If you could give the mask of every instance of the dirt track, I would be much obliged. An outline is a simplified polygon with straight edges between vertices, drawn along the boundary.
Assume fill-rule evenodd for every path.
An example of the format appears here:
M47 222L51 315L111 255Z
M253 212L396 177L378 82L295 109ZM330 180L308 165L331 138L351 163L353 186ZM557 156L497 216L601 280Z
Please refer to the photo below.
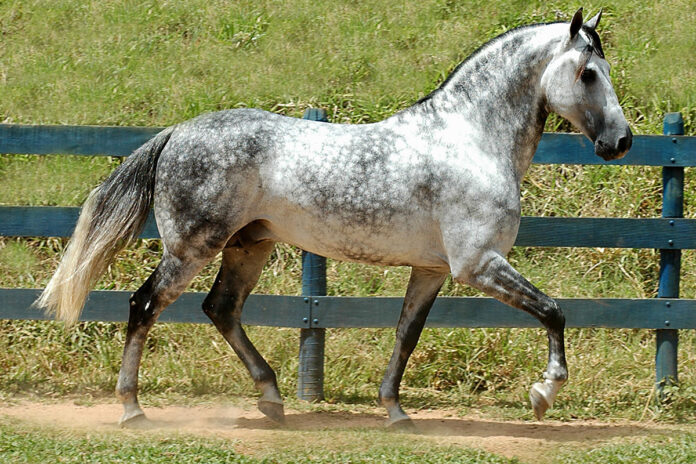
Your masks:
M418 433L413 439L428 440L445 445L460 445L479 448L508 457L516 457L525 462L544 462L553 456L554 450L564 446L576 446L588 448L615 440L630 440L648 435L669 433L675 426L640 423L603 423L595 421L562 422L554 421L535 423L515 421L501 421L472 416L463 418L446 411L419 411L411 414ZM229 406L212 406L178 407L169 406L162 408L147 408L146 413L150 420L145 428L158 434L177 433L232 439L239 443L238 451L247 454L265 453L269 449L309 438L312 431L329 431L316 438L342 449L359 449L361 444L341 442L340 433L358 429L373 429L382 432L385 418L379 410L358 413L321 411L315 412L286 411L288 424L284 427L277 426L256 410ZM121 433L132 433L119 428L117 423L122 407L115 403L89 406L80 406L71 402L53 403L22 402L10 405L0 404L0 417L5 415L38 425L65 427L79 431L93 431Z

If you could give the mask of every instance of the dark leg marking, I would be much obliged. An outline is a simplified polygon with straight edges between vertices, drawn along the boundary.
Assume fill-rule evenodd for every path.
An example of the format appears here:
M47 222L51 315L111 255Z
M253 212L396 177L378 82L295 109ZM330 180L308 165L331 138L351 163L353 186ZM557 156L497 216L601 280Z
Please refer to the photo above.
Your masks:
M122 425L130 424L140 421L145 417L137 399L138 379L138 373L146 337L161 312L182 293L189 282L207 260L189 260L183 261L169 253L165 252L161 261L156 269L130 299L130 311L122 362L116 389L116 394L124 406L124 413L120 421Z
M535 287L522 276L500 255L495 255L483 266L481 271L475 275L470 283L475 287L503 302L516 308L521 309L535 317L543 324L547 331L549 347L549 354L547 368L544 374L546 381L542 383L536 383L532 388L530 396L536 417L541 420L546 410L551 406L560 387L568 379L568 374L565 356L564 341L565 318L557 303Z
M275 422L284 423L283 403L277 385L275 373L248 338L241 324L241 316L245 300L257 282L264 265L273 249L274 243L269 240L255 243L226 248L223 252L223 262L213 287L203 303L203 310L208 316L225 339L242 361L262 395L258 402L258 409Z
M399 322L397 326L395 346L379 391L379 398L382 405L386 407L389 415L388 425L401 428L406 427L412 427L409 417L402 409L399 403L399 386L408 360L418 341L429 312L440 288L444 282L446 275L419 268L413 268L407 290Z

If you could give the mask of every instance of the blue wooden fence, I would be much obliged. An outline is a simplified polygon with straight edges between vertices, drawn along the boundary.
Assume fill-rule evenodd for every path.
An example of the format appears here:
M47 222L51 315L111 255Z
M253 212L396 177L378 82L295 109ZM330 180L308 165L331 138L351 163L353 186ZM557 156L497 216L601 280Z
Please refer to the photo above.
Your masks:
M664 136L635 136L631 153L623 159L606 162L594 155L592 144L583 136L574 134L544 134L533 161L538 164L591 164L663 166L663 213L661 218L638 219L626 218L589 218L523 217L516 242L517 246L649 248L661 251L658 299L584 298L558 299L566 315L567 327L596 327L656 329L656 385L660 388L666 383L677 380L678 329L696 329L696 300L678 299L681 249L696 249L696 220L682 218L684 168L696 166L696 137L684 137L681 114L671 113L666 116ZM326 296L325 265L324 259L308 253L303 256L303 296L251 295L246 304L242 319L245 324L301 328L300 363L298 397L313 400L322 398L324 329L340 327L395 327L403 298L367 298ZM60 154L126 156L158 132L161 128L119 127L0 125L0 154ZM541 327L531 316L489 298L440 297L436 301L426 323L430 327ZM80 208L0 206L0 235L19 237L51 236L66 237L71 234ZM128 291L92 291L80 320L126 321L128 317ZM44 313L29 307L41 290L37 289L0 289L0 319L45 319ZM185 293L160 316L160 322L209 323L208 318L199 309L205 294ZM151 216L141 236L145 238L159 237ZM306 119L322 120L326 115L319 110L307 110Z

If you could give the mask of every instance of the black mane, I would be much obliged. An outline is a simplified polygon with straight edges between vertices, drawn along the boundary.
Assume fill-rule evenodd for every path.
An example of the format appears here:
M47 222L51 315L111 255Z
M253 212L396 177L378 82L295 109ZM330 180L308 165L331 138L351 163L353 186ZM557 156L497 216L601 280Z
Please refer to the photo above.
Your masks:
M507 31L491 39L480 46L459 64L455 68L437 88L418 100L415 104L419 104L429 100L438 92L450 82L454 75L465 65L477 56L490 45L500 40L517 31L548 25L561 23L564 21L554 21L554 22L530 24L517 27ZM595 30L583 24L582 29L590 39L590 49L600 57L604 59L604 54L599 36Z
M450 82L454 75L465 65L477 56L490 45L495 43L517 31L563 22L561 21L553 21L555 22L543 23L538 23L520 26L509 30L491 39L480 46L461 62L454 69L439 86L428 94L417 101L416 104L419 104L429 100L439 91Z

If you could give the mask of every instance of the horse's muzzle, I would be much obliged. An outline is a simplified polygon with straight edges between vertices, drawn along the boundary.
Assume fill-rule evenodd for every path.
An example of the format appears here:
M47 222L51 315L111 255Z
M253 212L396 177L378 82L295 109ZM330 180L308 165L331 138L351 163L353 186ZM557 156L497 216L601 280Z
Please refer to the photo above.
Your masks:
M625 133L621 137L616 138L614 142L607 142L607 140L601 137L598 137L595 142L595 153L607 161L622 158L630 149L632 145L632 137L633 135L629 127L626 127Z

